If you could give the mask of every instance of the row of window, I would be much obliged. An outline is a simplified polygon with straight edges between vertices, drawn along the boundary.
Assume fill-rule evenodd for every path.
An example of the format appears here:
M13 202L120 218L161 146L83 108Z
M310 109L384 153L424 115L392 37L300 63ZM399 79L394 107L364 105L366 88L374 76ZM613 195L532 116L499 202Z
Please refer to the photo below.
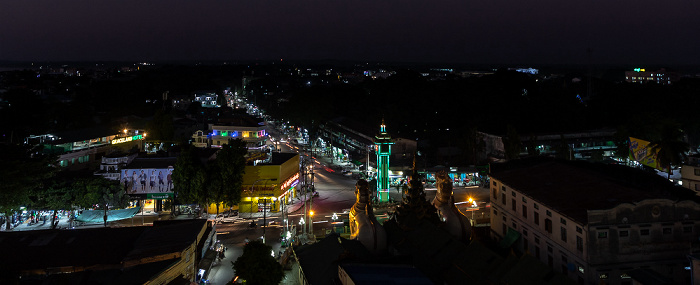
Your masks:
M630 231L632 230L618 230L618 236L621 237L629 237L630 235ZM673 233L673 228L671 227L666 227L662 228L662 234L665 235L669 235ZM603 239L608 237L608 231L598 231L597 235L599 239ZM639 235L642 236L649 236L650 234L650 229L646 228L647 229L639 229ZM693 227L691 226L683 226L682 231L684 233L688 234L693 232Z
M547 233L552 234L553 230L552 214L551 210L545 210L545 213L548 218L544 218L544 228ZM566 226L568 221L562 217L560 220L561 227L560 228L560 237L563 242L568 242L568 234ZM583 252L583 241L582 237L577 235L576 238L576 247L579 252ZM507 190L505 186L501 186L501 201L503 205L507 204L506 194ZM540 225L540 213L537 211L533 211L533 223L536 225ZM523 219L528 220L528 211L527 204L523 204L521 207ZM511 198L511 209L515 215L517 213L517 202L515 198ZM576 231L579 235L583 233L582 228L576 225ZM496 192L496 188L492 188L492 197L497 197ZM511 191L511 197L517 197L516 191ZM533 203L533 207L537 210L539 210L539 206L537 203ZM527 203L527 198L523 196L521 199L523 203ZM517 224L513 221L513 228L517 230ZM527 231L524 227L523 231L523 235L527 236ZM503 219L505 226L507 218L504 214ZM497 210L494 209L494 215L498 214ZM495 186L498 184L494 181L491 183Z
M245 138L250 137L258 138L259 137L263 137L266 135L264 130L256 131L227 131L213 130L212 132L214 136L233 137L241 137Z
M82 156L75 158L73 158L69 160L61 160L59 161L59 165L62 167L68 167L68 166L76 164L76 160L78 164L79 163L83 163L88 162L90 157L89 155L84 155L86 156Z

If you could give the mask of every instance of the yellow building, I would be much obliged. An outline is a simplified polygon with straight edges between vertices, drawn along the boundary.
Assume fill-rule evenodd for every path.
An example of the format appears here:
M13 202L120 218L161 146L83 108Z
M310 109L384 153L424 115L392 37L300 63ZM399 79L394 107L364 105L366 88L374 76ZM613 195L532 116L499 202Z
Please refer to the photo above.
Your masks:
M246 165L243 177L241 202L237 206L233 205L232 209L242 212L250 213L261 212L265 209L269 212L280 212L282 205L282 201L288 204L297 194L296 188L300 178L299 172L300 156L296 153L273 153L270 159L266 162L258 163L254 165ZM228 209L228 205L219 205L218 212L216 203L212 203L207 210L209 214L213 214L220 213Z
M243 187L242 199L239 205L239 212L261 212L265 209L272 212L279 212L283 203L289 203L292 198L296 197L296 189L300 178L299 171L300 155L295 153L273 153L269 162L246 166L244 175L242 189Z

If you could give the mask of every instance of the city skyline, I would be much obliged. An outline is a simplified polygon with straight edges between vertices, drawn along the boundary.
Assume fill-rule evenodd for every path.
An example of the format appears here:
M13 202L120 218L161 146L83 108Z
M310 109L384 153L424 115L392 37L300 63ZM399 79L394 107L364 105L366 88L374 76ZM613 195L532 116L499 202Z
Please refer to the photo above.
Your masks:
M195 1L140 1L94 2L70 0L58 2L47 1L5 2L0 12L0 60L21 61L155 61L190 60L334 60L519 64L631 64L666 64L671 65L700 64L700 59L693 54L700 46L700 38L696 37L700 19L693 14L700 9L700 3L688 0L619 2L612 1L566 2L547 0L532 2L513 1L481 2L452 1L434 2L409 0L403 1Z

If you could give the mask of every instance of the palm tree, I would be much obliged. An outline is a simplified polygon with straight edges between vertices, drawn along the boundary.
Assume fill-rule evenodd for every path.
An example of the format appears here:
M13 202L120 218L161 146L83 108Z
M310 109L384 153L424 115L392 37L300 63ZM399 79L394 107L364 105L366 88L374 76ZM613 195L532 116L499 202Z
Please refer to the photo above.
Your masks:
M687 153L689 150L689 144L684 141L684 135L677 123L667 122L662 124L660 131L660 136L658 140L651 142L648 146L652 153L656 153L657 165L668 168L668 179L670 179L672 171L672 166L681 165L687 157Z

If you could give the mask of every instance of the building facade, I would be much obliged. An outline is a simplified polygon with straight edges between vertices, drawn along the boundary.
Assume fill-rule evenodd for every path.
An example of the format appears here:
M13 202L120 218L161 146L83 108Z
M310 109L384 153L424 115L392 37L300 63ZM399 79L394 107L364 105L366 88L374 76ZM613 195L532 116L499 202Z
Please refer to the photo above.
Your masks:
M273 153L269 162L246 166L242 186L243 190L241 202L238 204L240 212L254 213L261 212L279 212L292 201L292 198L297 197L297 186L300 180L300 158L299 154L293 153Z
M694 155L687 158L687 164L682 165L680 172L681 172L681 178L683 187L690 189L696 192L700 192L700 157Z
M194 133L192 137L192 144L198 147L220 147L231 139L242 139L246 144L249 150L261 150L267 147L267 143L269 136L264 123L260 124L256 123L254 124L209 124L208 130L199 130Z
M653 271L677 282L687 284L690 279L688 254L699 251L698 240L700 233L700 205L695 194L673 185L664 179L622 166L554 161L539 161L525 165L509 166L505 169L491 172L491 233L493 237L521 252L529 253L552 268L583 284L633 284L630 272L641 269Z
M667 72L663 69L655 71L647 71L641 68L636 68L632 71L625 71L625 81L632 83L655 83L663 85L669 85L675 80L672 75Z

